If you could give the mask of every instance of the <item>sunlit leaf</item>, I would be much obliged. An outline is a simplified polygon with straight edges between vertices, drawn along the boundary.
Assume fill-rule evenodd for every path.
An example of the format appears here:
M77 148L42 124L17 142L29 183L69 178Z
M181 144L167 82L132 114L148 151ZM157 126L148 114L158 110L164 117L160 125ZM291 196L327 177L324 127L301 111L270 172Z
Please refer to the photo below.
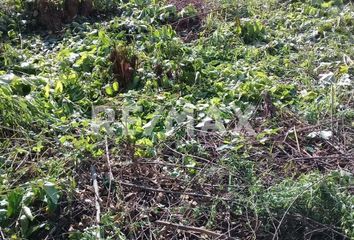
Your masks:
M57 81L56 83L55 90L54 89L55 93L62 93L63 91L63 85L61 81Z
M51 85L47 84L44 89L45 93L45 97L48 98L50 95L50 86Z
M108 84L105 88L105 90L106 94L111 96L111 94L112 96L114 92L112 87L109 85Z
M117 92L119 89L119 83L118 82L114 82L112 85L114 91Z

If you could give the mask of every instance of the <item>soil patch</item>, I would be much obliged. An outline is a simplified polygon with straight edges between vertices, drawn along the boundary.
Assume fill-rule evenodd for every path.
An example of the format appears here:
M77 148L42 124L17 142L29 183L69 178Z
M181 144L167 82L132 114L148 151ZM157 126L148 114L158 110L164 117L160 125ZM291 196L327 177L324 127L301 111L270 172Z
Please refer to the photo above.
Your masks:
M196 16L188 17L180 19L176 22L172 23L172 25L176 31L184 40L184 41L188 42L197 38L198 36L197 32L198 33L202 25L202 22L204 17L207 12L207 6L204 0L169 0L169 4L176 6L178 12L185 8L191 5L197 10L197 14Z

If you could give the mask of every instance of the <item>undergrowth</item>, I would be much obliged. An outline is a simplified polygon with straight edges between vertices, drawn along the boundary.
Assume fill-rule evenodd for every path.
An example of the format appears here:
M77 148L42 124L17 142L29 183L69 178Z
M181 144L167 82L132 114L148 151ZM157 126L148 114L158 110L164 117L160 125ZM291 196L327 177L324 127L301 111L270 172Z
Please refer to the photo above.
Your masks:
M32 31L37 21L27 6L29 1L1 2L0 20L0 236L5 239L251 239L354 239L353 154L354 139L353 56L354 9L351 1L245 1L227 0L204 3L206 9L197 9L187 3L181 11L167 1L140 0L120 1L93 1L99 13L114 12L118 16L92 17L78 16L57 32Z

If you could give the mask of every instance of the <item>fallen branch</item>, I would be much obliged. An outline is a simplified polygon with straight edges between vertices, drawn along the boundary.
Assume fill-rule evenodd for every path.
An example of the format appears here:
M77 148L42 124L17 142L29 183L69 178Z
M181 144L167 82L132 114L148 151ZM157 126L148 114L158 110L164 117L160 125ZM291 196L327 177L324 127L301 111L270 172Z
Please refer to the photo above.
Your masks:
M198 170L202 169L200 167L190 166L183 165L179 164L170 163L161 161L139 161L139 164L145 164L156 165L160 165L174 167L190 169L194 169Z
M202 161L209 164L216 166L223 169L228 169L225 167L221 166L216 163L211 161L211 160L201 157L189 154L187 154L179 152L176 150L170 147L166 144L164 142L164 144L167 148L173 152L182 156L183 157L188 156L186 157L191 157Z
M303 160L307 160L324 159L343 159L354 160L354 156L346 155L331 155L327 156L317 156L305 157L301 157L290 159L294 161Z
M105 145L106 155L107 165L109 172L109 177L108 175L109 181L108 195L107 200L107 208L110 202L110 195L112 186L112 182L114 179L111 166L109 152L108 143L108 139L106 135L105 138Z
M192 157L207 163L216 164L214 163L210 160L205 158L193 155L183 153L179 152L176 150L170 147L166 144L164 143L165 146L171 151L184 157L185 156Z
M95 200L96 216L97 234L97 239L101 239L100 232L100 217L101 211L99 201L100 197L99 196L99 191L97 179L97 174L94 166L91 166L91 175L93 183L93 185L95 196Z
M157 220L156 222L155 220L155 224L161 225L166 227L173 228L189 232L193 232L203 234L220 239L227 239L227 237L225 235L208 230L204 228L195 227L172 223L164 221Z
M226 201L230 201L230 199L214 196L207 195L195 193L183 192L174 191L161 189L157 189L149 187L144 186L142 185L138 185L130 183L119 181L118 182L120 185L130 187L142 189L147 191L160 192L172 194L184 195L188 195L188 196L205 198L212 199L218 199Z

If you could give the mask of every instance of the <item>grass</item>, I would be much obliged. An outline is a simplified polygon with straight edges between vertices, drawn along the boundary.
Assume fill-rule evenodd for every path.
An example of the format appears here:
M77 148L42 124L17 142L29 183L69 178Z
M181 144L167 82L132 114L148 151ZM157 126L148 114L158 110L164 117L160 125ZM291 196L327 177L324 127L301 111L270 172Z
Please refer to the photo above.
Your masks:
M272 1L266 2L233 0L208 2L203 14L189 6L181 12L164 1L130 0L120 4L116 10L119 16L79 17L58 32L49 34L44 30L33 29L34 17L26 12L26 4L21 1L0 10L0 223L0 236L6 239L212 239L211 235L222 238L259 239L354 239L353 154L354 138L353 59L353 3L346 1ZM96 8L105 13L107 5L100 1ZM94 188L93 177L96 173L98 187ZM13 15L18 10L19 18Z

